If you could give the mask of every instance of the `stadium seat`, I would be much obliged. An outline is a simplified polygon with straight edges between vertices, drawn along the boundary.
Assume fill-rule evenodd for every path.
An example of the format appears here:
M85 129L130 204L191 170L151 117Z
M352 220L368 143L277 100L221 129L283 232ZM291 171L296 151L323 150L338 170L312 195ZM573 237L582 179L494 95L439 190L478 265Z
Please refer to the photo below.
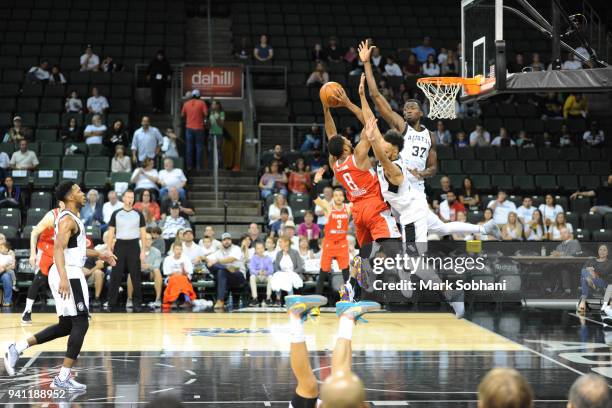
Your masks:
M580 186L586 190L594 190L601 186L601 181L599 176L593 175L580 175L579 180Z
M40 155L43 156L64 156L64 145L60 142L41 142Z
M47 192L33 192L30 198L30 202L29 207L31 208L35 208L50 209L52 204L52 197L51 193Z
M496 160L496 153L495 148L488 146L480 146L475 148L475 158L478 160Z
M567 174L569 173L568 167L568 163L565 161L559 161L553 160L555 161L549 161L548 164L548 171L552 174L556 175Z
M0 226L0 233L1 233L8 239L14 239L18 237L17 231L19 230L16 227L12 226Z
M600 158L600 153L601 149L588 147L584 147L580 149L580 158L583 160L593 161L601 159Z
M547 160L557 160L559 157L559 152L557 148L551 147L541 147L539 150L539 155L540 159Z
M503 161L496 160L492 161L493 160L489 160L484 162L484 173L487 174L493 175L494 174L506 174Z
M537 149L533 148L519 148L518 151L518 158L522 160L536 160L539 158Z
M526 164L526 169L528 174L539 175L549 174L548 173L548 171L547 166L545 161L537 161L533 160L535 161L527 161Z
M35 135L35 139L36 141L41 143L50 142L55 142L57 139L57 133L58 133L56 129L37 129ZM41 153L45 154L45 150L42 150Z
M61 169L60 161L60 157L58 156L41 156L39 159L39 164L38 168L42 170L53 170L57 171Z
M596 242L603 242L607 243L612 242L612 229L598 229L600 230L593 231L592 234L592 240Z
M487 174L475 174L470 176L476 189L484 191L489 191L492 189L491 180L490 176Z
M507 174L517 175L521 175L526 174L525 163L525 162L518 160L511 160L505 162L505 166Z
M294 193L289 196L289 206L291 207L295 222L302 222L304 215L306 211L311 209L310 197L306 194Z
M25 240L29 240L31 236L32 231L35 226L30 225L28 226L24 226L24 227L21 234L21 238Z
M11 226L17 229L20 228L21 224L21 218L20 213L16 212L12 212L10 213L0 213L0 225L5 226Z
M608 213L604 215L604 224L607 229L612 229L612 213Z
M29 208L27 212L26 225L36 225L44 216L48 210L47 209L37 208Z
M463 172L469 175L482 174L483 170L482 161L478 160L464 160L462 164L463 170Z
M457 174L462 173L461 164L462 163L458 160L447 160L441 162L441 172L445 174Z
M100 227L96 225L94 226L86 226L86 235L95 241L98 241L102 239Z
M603 228L603 220L601 214L590 213L586 213L581 215L581 224L582 228L588 229L592 231L597 230Z
M560 149L559 150L559 157L564 160L579 160L580 158L580 152L578 148L574 147L564 147Z
M81 171L70 169L62 169L59 175L59 182L68 181L72 181L78 184L82 184L83 175L83 171Z
M29 186L29 180L30 174L28 171L20 170L13 170L11 174L13 178L14 182L15 185L21 187L25 187Z
M591 161L590 166L591 164L591 170L592 174L602 176L606 176L610 174L612 170L611 168L610 161L604 161L598 160L596 161Z
M107 171L87 171L84 175L84 183L86 188L89 189L93 188L96 189L103 189L107 187L108 182Z
M87 171L101 171L108 172L110 167L110 158L106 157L87 157Z
M591 201L591 197L578 196L577 198L570 200L571 208L574 212L582 214L584 213L588 213L592 207Z
M578 190L579 188L578 176L574 175L567 174L563 175L557 176L557 185L564 191L568 193L572 193Z
M72 156L67 156L63 158L62 169L67 170L74 170L85 171L85 157L78 155L74 155Z
M115 183L121 182L125 182L129 184L131 181L131 173L129 172L112 172L110 175L110 182L113 187Z
M498 189L508 190L512 190L514 187L512 176L504 174L497 174L492 176L491 184L494 186L497 186Z
M56 186L58 178L57 175L57 171L48 169L42 169L34 172L34 177L33 184L37 190L39 189L48 190L52 190Z
M550 191L555 190L558 188L557 184L557 180L556 176L552 175L535 175L535 183L538 189L542 191Z
M571 224L574 229L580 227L580 219L579 214L573 212L567 211L569 212L565 212L566 222L570 224Z
M461 160L471 160L475 158L474 153L474 149L469 147L465 147L463 148L459 148L455 149L455 158Z
M591 172L589 162L585 161L570 161L569 164L569 170L571 174L582 175L586 175L591 174Z
M535 185L533 176L529 175L515 175L513 177L514 185L515 189L528 192L533 192L535 189Z
M591 241L591 233L590 231L586 229L578 228L579 229L574 229L573 235L575 239L576 239L582 242L586 242Z
M482 220L483 218L483 212L478 210L476 211L468 211L467 216L467 222L469 223L476 224Z
M517 159L517 155L516 148L514 147L500 147L498 148L497 149L497 158L501 160L513 160Z
M437 150L437 154L438 160L449 160L454 158L454 151L452 147L451 146L447 146L439 145L436 150Z

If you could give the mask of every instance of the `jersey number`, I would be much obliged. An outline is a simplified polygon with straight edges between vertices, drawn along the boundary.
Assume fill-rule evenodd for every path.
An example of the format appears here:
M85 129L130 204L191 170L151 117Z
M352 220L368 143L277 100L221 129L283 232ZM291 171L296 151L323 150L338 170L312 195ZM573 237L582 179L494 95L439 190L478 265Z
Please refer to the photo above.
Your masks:
M341 229L342 227L342 221L343 220L339 219L337 221L337 228L335 229Z
M413 146L413 150L412 154L415 158L416 157L424 158L424 154L427 149L424 147ZM420 150L420 154L419 152Z
M342 176L343 178L350 190L354 191L359 189L359 188L352 178L350 174L351 173L343 173Z

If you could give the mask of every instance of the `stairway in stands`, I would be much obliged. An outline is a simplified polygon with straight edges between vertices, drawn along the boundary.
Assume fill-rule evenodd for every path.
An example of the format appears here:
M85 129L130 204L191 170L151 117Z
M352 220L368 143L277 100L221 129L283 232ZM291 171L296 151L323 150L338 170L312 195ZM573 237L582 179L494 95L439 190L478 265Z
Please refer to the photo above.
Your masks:
M185 47L186 57L186 61L201 62L207 62L209 59L209 49L207 19L199 17L192 17L187 20L185 34L186 42ZM212 45L213 43L212 55L214 63L229 63L234 62L232 54L232 35L230 27L231 23L230 19L224 18L212 18Z

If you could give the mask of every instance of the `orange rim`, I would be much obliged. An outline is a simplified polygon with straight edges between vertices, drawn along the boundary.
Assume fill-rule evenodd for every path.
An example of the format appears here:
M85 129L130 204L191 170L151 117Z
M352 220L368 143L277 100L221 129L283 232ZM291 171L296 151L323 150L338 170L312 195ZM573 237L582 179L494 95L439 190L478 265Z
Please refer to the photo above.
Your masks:
M422 83L445 84L449 84L447 85L456 84L464 84L466 79L467 78L457 77L423 77L425 78L421 78L417 79L417 83Z

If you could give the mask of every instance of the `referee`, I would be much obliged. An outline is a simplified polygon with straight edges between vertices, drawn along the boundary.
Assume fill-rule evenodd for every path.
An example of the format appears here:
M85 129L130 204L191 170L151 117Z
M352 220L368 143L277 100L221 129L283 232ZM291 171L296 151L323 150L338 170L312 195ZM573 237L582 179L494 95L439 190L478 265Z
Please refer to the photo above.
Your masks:
M123 208L114 211L108 225L109 238L108 243L110 251L116 254L117 261L111 273L109 292L109 311L117 310L119 288L127 271L130 275L134 290L133 297L134 310L139 311L142 302L141 285L141 263L146 256L143 249L146 236L145 220L142 214L133 208L134 200L134 194L133 190L127 190L122 196ZM139 253L140 257L134 256ZM139 244L140 239L143 245Z

